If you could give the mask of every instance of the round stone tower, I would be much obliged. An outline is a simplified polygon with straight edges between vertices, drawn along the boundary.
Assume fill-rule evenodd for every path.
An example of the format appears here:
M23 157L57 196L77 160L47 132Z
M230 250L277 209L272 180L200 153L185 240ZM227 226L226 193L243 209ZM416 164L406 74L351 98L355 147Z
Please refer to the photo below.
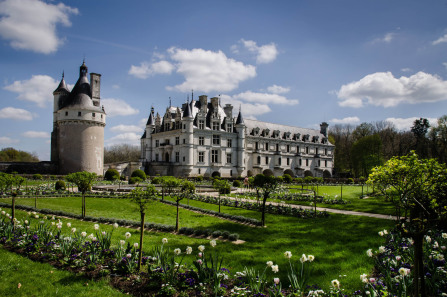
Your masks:
M80 68L79 78L71 92L69 92L63 77L57 89L53 92L54 98L53 126L51 152L51 160L58 165L58 170L60 174L66 174L81 171L93 172L99 175L103 175L104 145L104 129L106 121L106 114L103 107L100 106L100 82L101 74L90 73L91 86L87 77L88 69L84 62Z

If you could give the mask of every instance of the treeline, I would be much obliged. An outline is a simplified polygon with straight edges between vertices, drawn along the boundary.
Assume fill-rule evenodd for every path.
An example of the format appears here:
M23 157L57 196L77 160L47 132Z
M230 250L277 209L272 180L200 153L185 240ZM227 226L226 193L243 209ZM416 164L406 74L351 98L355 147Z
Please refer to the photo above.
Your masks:
M11 147L7 147L9 148L3 148L0 152L0 162L39 162L39 160L36 154L37 153L30 153L23 151L17 150Z
M427 119L421 118L414 121L413 125L409 131L401 131L397 130L393 123L385 121L374 122L370 123L362 123L356 126L347 124L342 125L338 124L330 128L329 133L329 140L335 145L334 166L335 176L342 177L367 177L373 167L379 166L394 156L400 156L407 155L411 150L415 150L420 158L435 158L442 163L447 163L447 114L437 120L432 126Z
M134 146L127 144L120 144L104 148L104 162L105 164L117 162L135 162L139 161L140 155L140 146Z

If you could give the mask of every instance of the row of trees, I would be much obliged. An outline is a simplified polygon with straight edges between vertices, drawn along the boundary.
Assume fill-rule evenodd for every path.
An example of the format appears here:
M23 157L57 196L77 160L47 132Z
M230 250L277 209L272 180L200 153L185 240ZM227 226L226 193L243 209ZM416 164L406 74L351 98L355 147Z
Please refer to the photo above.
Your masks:
M0 150L0 162L39 162L39 160L36 153L30 153L23 151L17 150L11 147L7 147L9 148L4 148Z
M397 130L393 123L385 121L370 123L362 123L358 126L348 125L336 125L329 130L329 139L335 146L334 167L336 176L343 177L367 177L373 167L382 165L388 160L395 156L403 156L408 154L413 150L422 158L436 158L442 163L447 163L447 156L445 153L447 150L447 115L439 118L436 124L431 125L427 119L422 118L415 120L412 127L407 131L401 131Z

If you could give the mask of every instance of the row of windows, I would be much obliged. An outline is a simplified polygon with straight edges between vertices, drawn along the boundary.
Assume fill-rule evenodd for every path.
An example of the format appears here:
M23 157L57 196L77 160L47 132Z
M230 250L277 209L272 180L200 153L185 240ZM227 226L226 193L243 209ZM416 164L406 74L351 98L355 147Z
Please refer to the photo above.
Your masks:
M220 163L219 160L219 150L211 150L211 162L214 163ZM204 163L205 161L205 152L201 151L202 152L198 152L198 162L200 163ZM226 156L226 162L227 164L232 163L232 155L231 153L227 153Z
M78 117L81 117L82 116L82 112L80 110L78 113ZM92 113L92 117L95 118L96 117L96 113ZM66 111L65 114L65 116L68 116L68 111ZM103 118L103 114L101 114L101 120Z
M213 121L212 124L212 130L219 131L221 125L219 121ZM205 129L205 120L203 119L199 119L198 124L198 128L201 129ZM227 123L229 124L226 124L225 129L226 132L233 132L233 126L231 123Z
M220 145L221 142L220 135L213 135L212 144L215 145ZM199 139L199 145L203 145L202 146L205 144L205 140L203 136L200 136ZM232 139L227 139L227 147L231 148L232 146ZM175 145L179 145L180 143L180 137L175 137ZM155 147L159 147L160 145L160 140L155 140ZM169 139L165 139L164 145L168 145L170 144L170 140ZM183 139L183 144L187 143L186 142L186 139Z
M261 165L261 156L258 156L257 159L257 164L260 165ZM268 165L269 163L269 158L267 155L265 158L265 165ZM281 165L282 161L281 158L278 158L277 161L277 165ZM286 165L290 165L290 158L287 158L286 161ZM308 165L309 167L309 159L305 159L306 168ZM328 165L328 161L326 160L324 160L324 167L327 167ZM321 160L317 160L317 166L320 167L321 165ZM299 162L299 166L302 166L302 159L299 159L298 164Z
M255 142L255 150L259 150L261 148L259 147L264 147L264 150L268 151L270 146L269 143L266 143L260 146L258 142ZM304 152L308 155L310 151L308 146L304 147ZM290 152L291 151L291 147L290 145L286 145L286 152ZM326 147L325 149L321 151L325 155L329 154L328 153L328 149ZM280 147L279 144L275 144L276 151L278 152L280 151ZM297 153L300 152L300 146L296 146L296 151ZM315 150L317 154L319 153L319 149L317 148L315 148Z

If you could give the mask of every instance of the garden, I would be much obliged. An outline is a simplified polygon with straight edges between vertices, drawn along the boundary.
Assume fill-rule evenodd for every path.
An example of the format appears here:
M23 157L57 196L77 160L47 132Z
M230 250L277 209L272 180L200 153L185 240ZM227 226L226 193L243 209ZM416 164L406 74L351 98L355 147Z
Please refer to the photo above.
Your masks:
M397 211L405 216L398 222L361 216L351 216L306 210L301 213L273 210L263 204L263 200L281 200L286 204L295 202L274 196L287 194L292 197L302 185L274 184L275 189L265 198L265 190L260 189L260 196L246 195L252 201L250 205L235 205L239 198L228 201L219 196L208 197L186 192L187 187L180 186L178 190L158 192L145 190L151 188L149 183L141 183L143 189L126 194L73 193L62 190L55 192L54 183L47 184L41 192L23 189L15 196L4 194L0 200L0 243L3 247L0 257L5 266L0 272L3 278L7 271L21 271L14 261L33 268L20 277L11 273L7 276L11 281L0 286L0 294L29 295L30 287L39 286L33 271L37 270L55 280L72 275L71 281L45 282L37 295L53 295L55 291L67 292L69 285L75 293L84 287L100 297L128 293L137 296L414 296L417 289L420 296L440 296L447 293L445 258L447 242L447 233L441 229L443 203L439 201L436 193L445 193L445 183L434 183L430 191L417 193L428 199L419 201L431 214L426 214L408 201L415 194L399 192L400 188L389 182L385 187L384 177L378 169L369 179L375 182L378 201L401 208ZM343 201L357 200L367 203L368 199L345 191ZM135 200L137 196L146 199L145 219ZM319 186L318 193L326 192L335 199L329 186ZM446 169L426 165L442 177ZM351 203L335 204L342 209ZM351 187L358 193L361 185ZM408 198L404 201L398 200L404 194ZM322 199L317 206L328 204Z

